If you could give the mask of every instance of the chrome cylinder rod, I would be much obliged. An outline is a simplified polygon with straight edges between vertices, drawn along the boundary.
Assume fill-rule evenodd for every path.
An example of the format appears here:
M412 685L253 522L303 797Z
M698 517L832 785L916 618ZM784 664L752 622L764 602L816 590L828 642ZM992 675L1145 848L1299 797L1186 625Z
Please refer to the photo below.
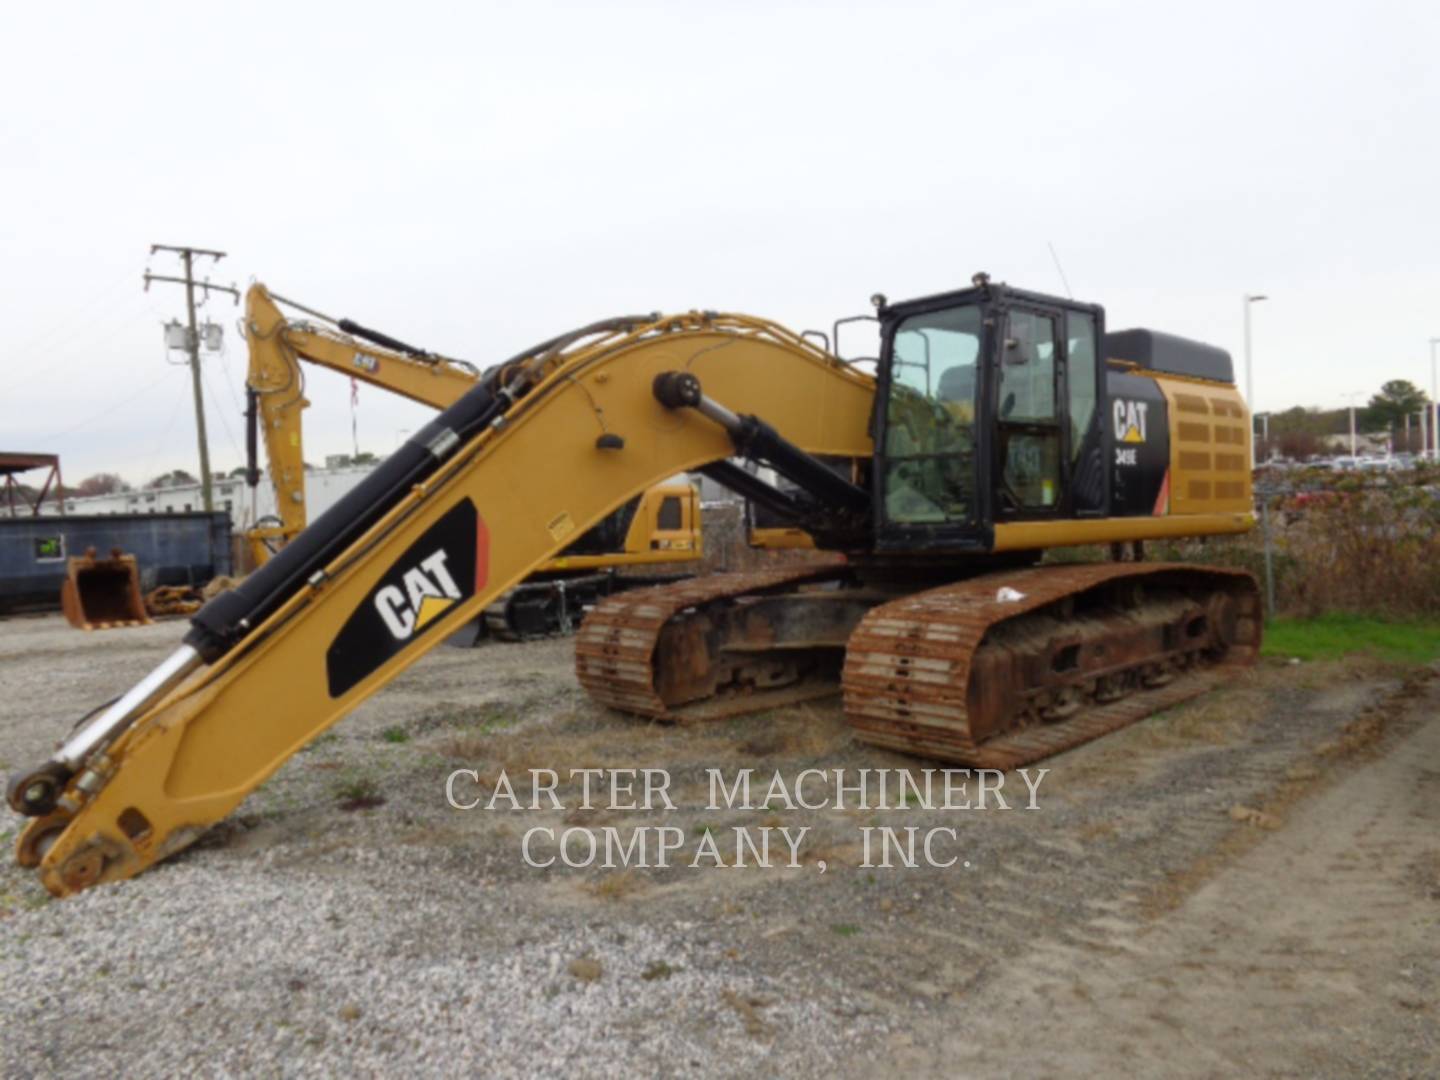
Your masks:
M53 760L71 769L77 769L95 750L107 745L137 718L160 700L195 670L203 665L200 654L189 645L183 645L118 700L70 736L53 756Z

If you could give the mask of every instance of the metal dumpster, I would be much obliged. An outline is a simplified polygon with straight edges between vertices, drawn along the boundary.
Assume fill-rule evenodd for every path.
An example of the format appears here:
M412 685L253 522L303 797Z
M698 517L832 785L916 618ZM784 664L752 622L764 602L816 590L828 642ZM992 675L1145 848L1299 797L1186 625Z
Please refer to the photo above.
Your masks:
M104 555L117 548L137 559L142 593L161 585L203 585L215 576L232 574L231 522L227 511L211 513L195 512L51 516L0 519L0 613L22 610L58 609L69 557L83 556L89 547Z

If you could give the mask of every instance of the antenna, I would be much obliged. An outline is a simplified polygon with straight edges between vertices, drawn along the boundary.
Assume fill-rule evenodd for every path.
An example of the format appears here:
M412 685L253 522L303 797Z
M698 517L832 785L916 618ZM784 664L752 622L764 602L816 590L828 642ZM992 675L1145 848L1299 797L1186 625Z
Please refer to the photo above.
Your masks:
M1047 245L1058 273L1066 291L1068 298L1074 300L1073 294L1053 243L1047 240Z

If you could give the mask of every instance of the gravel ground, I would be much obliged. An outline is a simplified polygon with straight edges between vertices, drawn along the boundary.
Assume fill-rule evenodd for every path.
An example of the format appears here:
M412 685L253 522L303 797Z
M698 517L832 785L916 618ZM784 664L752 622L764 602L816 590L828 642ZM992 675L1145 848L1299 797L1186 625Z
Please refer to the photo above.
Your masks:
M1433 683L1370 663L1265 667L1215 695L1050 761L1035 811L706 809L705 769L901 768L914 762L853 744L833 703L678 731L631 722L591 706L572 681L568 641L439 650L298 756L196 847L135 880L57 903L15 866L0 867L0 1072L17 1075L453 1072L481 1068L500 1075L873 1075L881 1066L927 1073L1084 1075L1133 1070L1172 1075L1435 1075L1440 994L1440 849L1434 764L1440 729ZM38 759L79 714L123 689L173 646L180 624L84 635L47 616L0 622L0 768ZM733 827L809 827L798 868L532 869L519 856L520 836L531 827L668 825L684 830L687 858L708 831L728 860ZM444 780L454 768L474 768L488 786L504 771L628 766L669 769L676 811L578 811L574 787L561 786L568 810L459 812L444 803ZM955 827L954 867L861 868L860 827ZM0 834L13 835L20 822L0 810Z

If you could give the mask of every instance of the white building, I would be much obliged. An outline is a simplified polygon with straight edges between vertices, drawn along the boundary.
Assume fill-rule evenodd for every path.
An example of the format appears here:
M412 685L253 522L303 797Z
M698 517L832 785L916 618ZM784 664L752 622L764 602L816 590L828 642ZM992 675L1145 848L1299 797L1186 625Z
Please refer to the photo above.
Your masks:
M133 514L202 511L204 506L200 483L83 497L67 496L64 503L66 514ZM260 482L252 492L241 477L217 478L212 485L215 509L230 512L233 532L243 533L259 519L276 516L275 492L267 474L262 473ZM313 521L360 482L375 466L345 465L306 471L305 482L308 521ZM689 480L699 486L704 500L728 501L736 498L725 489L698 474L673 476L672 481ZM54 513L53 504L47 502L45 512Z
M63 505L66 514L133 514L202 511L204 507L201 485L197 483L84 497L67 496ZM217 479L212 484L214 508L230 512L234 531L243 532L258 519L276 515L275 493L267 475L262 474L260 483L252 491L240 476ZM336 502L367 475L374 466L344 466L311 471L305 474L307 518L313 520ZM55 512L48 503L46 512Z

